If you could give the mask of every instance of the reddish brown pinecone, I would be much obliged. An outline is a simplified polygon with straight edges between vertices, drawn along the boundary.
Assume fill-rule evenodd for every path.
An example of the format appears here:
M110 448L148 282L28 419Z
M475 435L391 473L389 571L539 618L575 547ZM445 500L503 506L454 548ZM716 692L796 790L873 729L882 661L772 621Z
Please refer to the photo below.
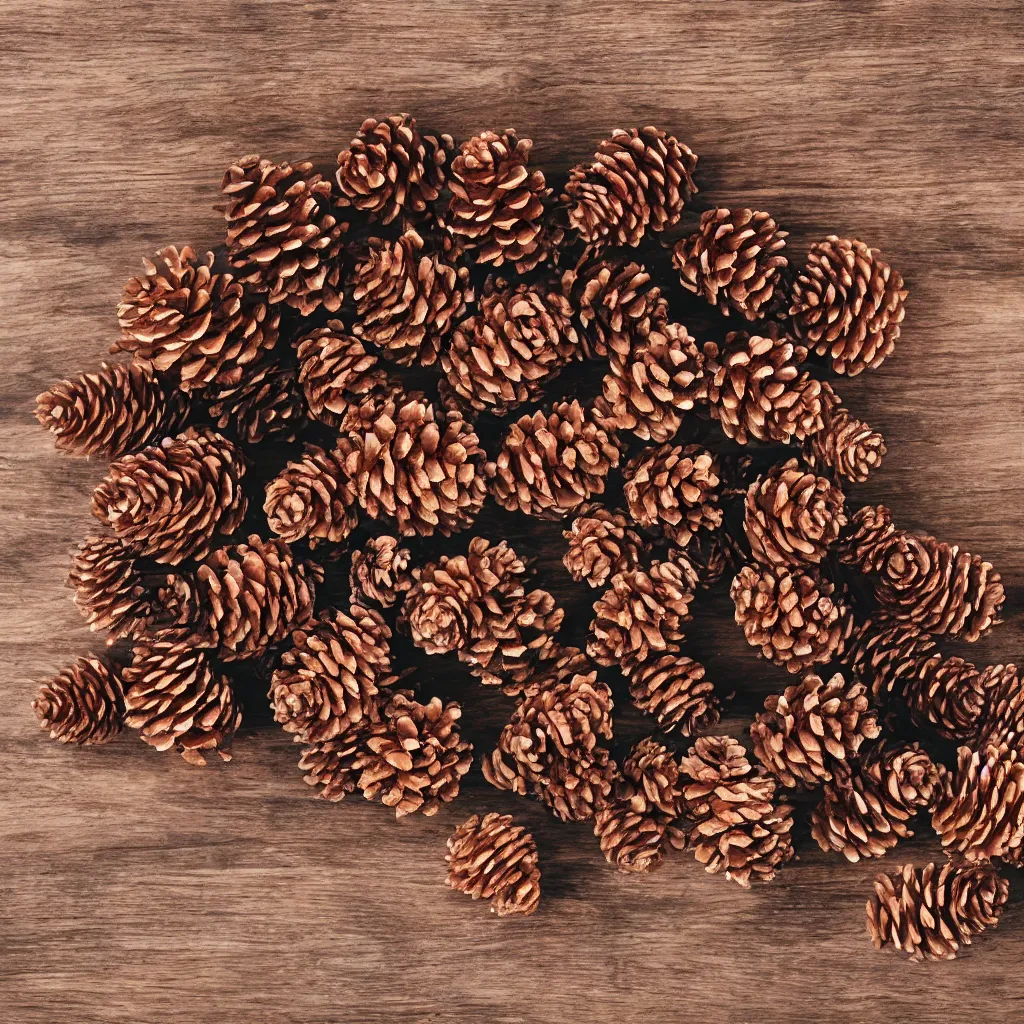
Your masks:
M393 606L400 595L409 590L414 582L410 564L411 555L408 549L399 547L399 539L386 535L367 539L362 550L354 551L352 555L349 582L353 602L366 606L367 601L374 602L386 608Z
M232 759L229 750L232 738L241 720L241 712L226 677L216 672L209 651L197 647L194 637L172 633L160 639L134 646L132 664L124 669L126 725L139 731L142 739L157 750L177 749L184 759L193 764L204 765L206 753L215 752L225 761Z
M978 721L973 745L978 749L991 745L1005 745L1021 750L1024 744L1024 688L1018 675L1017 666L1013 664L1003 665L987 666L980 675L985 692L985 706Z
M536 911L541 895L537 848L533 837L521 826L513 825L513 816L490 813L481 818L476 814L458 826L448 840L445 861L448 868L446 883L449 887L478 899L487 899L498 916L517 914L528 916Z
M379 346L385 357L401 365L431 366L436 362L441 345L473 296L466 268L457 269L437 255L423 253L424 240L415 231L409 230L393 242L371 237L365 255L357 262L352 280L357 317L353 330L356 335Z
M899 336L907 293L901 275L864 243L831 235L812 246L806 266L795 279L791 292L792 303L789 312L797 336L808 340L818 355L829 355L834 372L853 376L868 368L878 367L890 355Z
M581 506L569 530L563 531L563 537L570 543L562 561L576 583L585 581L592 587L603 587L612 575L638 568L648 548L642 537L630 528L628 519L621 512L611 511L597 504Z
M870 708L865 687L859 683L847 684L839 672L827 682L809 672L800 683L787 687L783 694L769 696L765 701L765 710L756 716L750 732L756 756L786 787L795 787L800 783L812 788L832 778L834 768L844 767L857 753L863 741L876 738L880 732L876 712Z
M339 152L336 176L341 196L340 205L351 205L387 225L401 214L404 221L419 220L431 216L431 205L437 198L445 182L445 165L454 145L451 136L420 135L415 119L407 114L398 114L381 121L371 118L364 121L348 148Z
M618 443L594 422L579 402L556 402L548 415L541 411L522 417L510 427L494 462L487 463L486 471L491 480L491 490L499 504L507 509L550 520L564 518L595 495L603 493L608 472L619 464Z
M803 672L815 665L827 663L840 656L853 628L852 611L830 582L815 571L791 571L783 567L768 569L756 566L745 566L733 580L730 593L735 605L735 621L742 627L748 643L759 650L763 657L793 673Z
M904 694L916 724L929 724L941 735L948 739L971 740L976 734L979 720L985 709L988 697L986 680L974 665L959 657L942 658L941 654L933 653L929 656L919 657L915 664L909 667L905 675Z
M699 586L704 589L711 589L725 576L732 578L750 559L749 549L743 537L739 539L732 534L727 526L712 533L698 534L690 541L685 550L671 549L673 557L685 556L693 566L698 575ZM719 497L725 497L723 492Z
M754 559L769 567L797 567L820 564L831 545L835 543L847 521L842 490L827 479L806 471L795 458L772 469L749 488L746 498L744 528Z
M717 460L713 454L699 445L675 446L665 444L643 450L623 467L624 495L630 515L640 526L659 526L670 542L685 548L699 529L714 530L722 525L722 511L718 506L720 481Z
M629 677L629 690L635 706L656 718L661 729L667 733L677 730L684 736L694 736L713 728L720 719L720 701L710 680L706 679L703 665L674 651L657 658L653 658L637 666Z
M270 437L287 442L295 440L296 434L306 421L307 406L295 370L268 358L246 368L239 385L211 390L210 415L219 431L232 430L241 442L255 445Z
M788 233L780 230L770 214L745 208L733 211L719 208L705 211L701 216L698 231L687 239L678 240L673 250L673 265L679 270L682 287L703 297L727 316L734 310L749 320L761 319L771 308L788 261L781 253Z
M846 408L839 405L825 407L823 428L804 442L804 457L812 471L831 470L843 479L853 482L865 482L873 469L878 468L887 449L882 434L874 430L864 422L854 418Z
M562 198L568 209L568 220L582 240L594 248L610 245L637 246L647 229L660 232L678 222L685 204L697 189L691 177L699 158L689 148L651 125L642 129L615 129L609 138L600 143L592 163L580 165L572 170Z
M92 511L96 518L112 529L132 552L173 566L187 558L204 559L216 535L229 536L238 528L248 508L241 484L246 471L245 459L240 449L221 435L207 428L190 428L175 438L165 438L160 444L115 461L93 494Z
M885 505L863 506L851 517L847 527L843 530L836 548L840 563L853 566L865 573L879 572L891 540L898 533L889 510Z
M852 676L870 688L874 699L881 701L893 694L905 697L908 684L915 676L920 666L929 660L935 650L935 643L931 637L915 627L881 620L867 619L846 646L841 661L851 669Z
M337 738L303 747L298 764L299 770L305 772L303 782L317 789L317 797L332 802L339 802L356 790L360 772L356 767L357 761L364 752L363 744L374 727L379 724L379 708L373 707L374 714L372 722L365 722L363 728L350 731Z
M62 743L85 744L101 744L109 741L121 731L124 711L124 700L121 679L107 659L90 655L79 657L74 664L65 668L41 685L32 706L41 727L53 739Z

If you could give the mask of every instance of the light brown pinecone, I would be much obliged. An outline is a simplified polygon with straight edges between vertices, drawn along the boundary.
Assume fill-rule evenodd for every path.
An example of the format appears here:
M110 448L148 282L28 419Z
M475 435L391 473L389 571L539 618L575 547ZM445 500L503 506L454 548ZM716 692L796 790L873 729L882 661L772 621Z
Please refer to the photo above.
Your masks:
M399 595L409 590L414 582L410 564L411 555L409 549L399 547L399 540L393 536L383 535L367 540L362 550L354 551L352 555L349 582L353 602L366 606L367 601L374 602L386 608L393 606L397 602Z
M516 914L528 916L536 911L541 895L537 848L532 835L521 826L514 825L512 816L489 813L481 819L479 815L474 815L458 826L448 840L445 860L448 870L446 885L475 899L483 898L490 902L492 911L501 917Z
M211 390L209 412L217 428L222 431L231 429L241 442L253 445L270 438L288 442L294 441L297 432L306 422L307 406L295 370L268 358L246 368L239 385Z
M363 744L373 730L380 722L380 709L374 705L372 720L365 720L362 728L350 731L334 739L308 745L303 747L298 764L299 770L305 772L303 782L317 789L317 797L330 802L339 802L356 790L360 773L355 764L364 752Z
M834 768L845 766L857 753L863 741L876 738L880 732L876 712L870 708L865 687L862 683L847 684L839 672L826 682L813 673L808 673L801 682L788 687L782 695L770 695L765 701L765 711L758 714L750 728L755 756L786 786L792 788L801 783L810 789L832 779Z
M662 731L668 733L677 729L682 736L694 736L714 727L720 719L720 701L711 682L705 678L705 667L699 663L674 651L657 658L653 658L637 666L629 677L629 691L634 703L640 710L655 716Z
M576 583L586 581L591 587L602 588L612 575L637 568L646 554L647 546L643 538L632 529L625 515L617 511L611 511L597 504L588 504L579 508L569 530L563 531L563 537L570 543L562 561Z
M901 275L864 243L831 235L812 246L806 266L797 276L792 286L789 312L797 337L806 338L818 355L829 355L834 372L853 376L868 368L876 368L890 355L899 336L907 293Z
M866 423L853 417L847 409L839 404L825 407L823 428L804 441L804 456L809 468L816 471L831 470L844 479L853 482L865 482L873 469L878 469L886 452L886 446L882 434L874 430Z
M890 511L885 505L867 506L861 507L850 519L846 528L842 531L836 548L840 562L857 568L864 573L880 572L882 563L891 540L897 533Z
M41 685L32 706L41 727L53 739L62 743L85 744L101 744L109 741L121 731L124 712L124 697L120 675L106 658L88 655L80 657Z
M973 744L977 750L990 745L1004 745L1020 750L1024 747L1024 689L1015 664L987 666L980 675L985 692L985 707L977 723Z
M718 208L705 211L701 216L698 231L687 239L680 239L673 248L673 264L680 273L680 281L684 288L703 297L727 316L734 310L750 321L763 317L771 308L788 261L782 253L788 233L780 230L770 214L745 208L733 211Z
M890 695L905 696L908 684L912 680L920 665L931 657L935 650L935 643L930 636L915 627L880 619L869 618L857 630L846 647L841 658L842 663L850 668L851 676L869 687L875 700L886 701Z
M957 656L944 659L938 652L921 657L905 672L904 695L917 725L929 724L944 738L969 741L976 735L979 719L985 710L988 698L986 681L974 665Z

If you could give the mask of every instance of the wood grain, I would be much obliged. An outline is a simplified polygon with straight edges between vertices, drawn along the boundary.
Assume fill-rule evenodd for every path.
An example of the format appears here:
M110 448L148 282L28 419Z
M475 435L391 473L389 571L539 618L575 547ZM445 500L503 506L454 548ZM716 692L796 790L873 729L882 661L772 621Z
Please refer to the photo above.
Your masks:
M497 794L477 778L457 805L432 818L397 824L377 805L316 803L294 769L295 749L273 728L242 735L232 764L200 771L124 738L102 750L60 750L38 732L28 706L37 679L99 641L85 630L63 586L69 551L88 526L88 497L104 467L57 456L31 418L32 397L55 379L100 361L113 334L113 303L141 256L168 242L215 245L222 227L212 207L223 166L243 152L330 162L364 116L408 109L457 136L508 124L536 140L538 160L564 170L612 127L657 122L700 152L701 201L766 207L791 231L794 252L833 229L879 245L902 270L913 292L902 341L887 365L842 387L848 403L891 439L886 465L856 497L889 502L900 518L995 560L1009 587L1008 622L969 653L977 661L1013 660L1022 639L1024 452L1022 448L1024 227L1019 145L1024 132L1024 27L1017 2L623 3L619 0L330 2L5 0L0 3L3 214L0 229L0 699L0 1018L13 1024L243 1021L247 1024L566 1021L839 1022L1020 1021L1024 909L1013 903L999 927L955 963L918 967L872 951L863 933L863 907L875 866L836 864L800 834L801 857L770 886L747 893L678 857L652 878L625 879L606 867L587 828L555 825L535 806ZM441 885L444 837L465 814L491 808L515 811L538 835L546 896L535 919L501 922ZM781 679L749 656L721 603L704 611L698 649L721 688L739 690L733 729ZM492 741L508 703L473 691L473 738ZM540 541L544 574L558 574L557 530ZM913 840L888 863L935 856L935 842ZM585 618L587 597L563 581L573 623Z

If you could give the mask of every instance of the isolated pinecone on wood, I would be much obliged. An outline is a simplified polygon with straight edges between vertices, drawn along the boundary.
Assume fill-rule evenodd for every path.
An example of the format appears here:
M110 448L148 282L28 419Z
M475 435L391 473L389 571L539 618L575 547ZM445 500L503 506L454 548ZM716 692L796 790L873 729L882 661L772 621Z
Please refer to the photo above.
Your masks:
M612 575L637 568L647 552L647 545L641 536L630 528L629 521L621 512L611 511L597 504L588 504L579 508L569 530L563 531L563 536L569 543L562 562L576 583L585 581L592 587L599 588L604 586Z
M824 408L823 427L804 441L804 457L810 469L817 471L832 471L845 480L857 483L866 481L873 470L878 468L886 452L886 446L882 434L874 430L866 423L853 417L845 407L837 404L826 404Z
M307 405L294 368L282 365L271 358L246 367L239 384L223 388L210 389L209 415L220 431L230 430L243 443L254 445L270 438L288 442L294 441L297 433L306 422Z
M352 601L365 606L368 601L386 608L393 606L400 596L413 586L414 580L410 564L411 557L409 549L400 547L398 539L387 534L366 540L362 550L353 551L349 579Z
M706 671L703 665L674 651L640 663L629 676L629 692L636 707L655 717L662 731L668 733L677 730L683 736L694 736L713 728L720 719L720 701L710 680L706 679Z
M87 655L81 657L41 685L32 706L41 727L53 739L62 743L81 744L101 744L109 741L121 731L124 712L124 698L121 680L117 671L106 658Z
M874 573L880 571L890 543L898 532L892 520L891 511L884 505L872 506L863 506L851 517L847 526L841 533L836 549L840 563L857 567L862 573Z

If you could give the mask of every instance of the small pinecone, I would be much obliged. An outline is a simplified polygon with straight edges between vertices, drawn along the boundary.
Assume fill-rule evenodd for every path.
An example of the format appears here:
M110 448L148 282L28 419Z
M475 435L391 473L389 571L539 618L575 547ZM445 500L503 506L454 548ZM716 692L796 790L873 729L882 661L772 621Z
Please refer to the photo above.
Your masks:
M864 422L852 417L849 411L841 406L832 406L825 411L823 428L804 442L804 457L811 470L831 470L844 479L856 483L867 481L872 470L878 468L886 452L886 446L882 434L874 430Z
M980 748L990 745L1005 745L1024 751L1024 689L1015 664L987 666L982 673L982 680L985 690L985 707L977 723L974 746Z
M610 245L637 246L647 229L659 232L678 223L685 204L697 189L691 177L699 158L689 148L651 125L642 129L614 129L610 138L600 142L592 163L578 166L572 170L562 198L568 209L568 221L583 241L596 248Z
M841 853L851 863L864 858L881 857L901 839L914 836L907 823L921 811L931 811L940 792L944 769L932 762L928 755L916 744L901 744L888 750L883 744L876 747L860 767L837 771L833 780L825 784L822 801L811 814L811 831L821 850Z
M802 783L809 789L832 779L832 768L844 766L856 755L863 741L876 738L880 732L876 712L870 708L865 686L859 683L846 684L841 673L836 673L827 683L814 673L808 673L800 683L787 687L783 694L769 696L765 701L765 711L758 714L750 728L755 756L786 786L792 788Z
M241 486L246 469L244 456L237 446L209 428L190 428L175 438L165 438L157 445L115 461L93 494L92 511L96 518L111 528L134 554L153 558L157 562L175 565L188 558L202 559L207 555L215 535L229 536L237 529L245 515L248 503Z
M137 364L102 364L97 372L80 375L77 379L59 382L37 397L36 419L53 435L55 448L78 455L116 458L142 447L155 438L176 432L184 422L189 410L188 396L159 381L151 369Z
M797 567L820 564L831 545L835 543L847 521L842 490L827 479L806 471L795 458L772 469L748 489L745 507L744 529L756 560L769 567Z
M445 182L445 165L455 143L449 135L420 135L415 119L407 114L398 114L381 121L371 118L364 121L348 148L339 153L336 177L341 196L339 204L352 206L387 225L401 214L405 221L420 220L431 216L431 205L437 198Z
M356 335L379 346L385 357L401 365L431 366L436 362L441 345L473 296L466 268L457 269L437 255L423 253L424 242L420 235L410 229L393 242L371 237L366 253L356 265L352 280L357 317L353 330Z
M732 578L751 558L745 538L737 539L726 526L709 534L697 534L689 543L684 552L677 551L672 555L684 554L694 567L698 575L699 586L704 589L711 589L725 576Z
M612 575L637 569L647 550L647 545L641 536L631 529L626 516L619 512L613 512L597 504L580 506L569 530L563 531L563 537L570 543L562 561L576 583L585 581L592 587L599 588L604 586Z
M209 651L197 647L193 637L170 633L163 638L135 646L131 665L124 669L126 725L139 731L142 739L157 750L177 749L184 759L192 764L205 765L204 752L215 752L225 761L230 760L229 746L241 719L241 712L226 677L216 673Z
M288 463L283 471L267 484L264 508L270 528L287 542L308 538L311 547L324 540L330 543L340 543L350 534L358 520L356 485L343 458L343 448L331 454L313 444L306 444L301 457Z
M618 443L594 422L579 403L575 401L554 403L548 415L541 411L522 417L510 427L495 461L487 463L486 469L496 501L504 508L549 520L562 519L597 494L603 494L608 472L619 464Z
M636 707L656 718L662 731L668 733L678 729L681 735L690 737L711 729L718 723L720 716L720 702L712 683L705 678L705 669L703 665L674 651L658 658L649 660L636 667L629 677L629 691Z
M879 701L887 700L890 695L905 696L909 684L922 663L926 662L935 651L935 643L930 636L915 627L879 620L868 619L861 625L845 648L841 661L850 668L852 676L869 687L874 698Z
M653 561L647 571L640 569L618 573L612 578L610 587L593 604L595 616L591 624L587 652L598 665L622 668L629 675L637 665L647 662L654 652L667 652L672 644L685 638L682 626L689 619L688 610L698 580L690 565L679 561Z
M988 698L987 681L974 665L957 656L944 659L937 652L920 658L905 672L904 694L916 724L932 726L942 737L964 741L973 739L976 734L979 720L986 708Z
M874 573L880 570L890 543L897 533L890 511L885 505L863 506L851 517L847 527L842 532L836 548L840 562L857 568L864 573Z
M759 650L763 657L792 673L803 672L815 665L827 663L840 656L853 628L853 613L841 596L835 594L833 584L813 571L791 571L783 567L772 569L746 565L734 579L730 591L735 607L735 621L742 627L748 643Z
M121 680L107 659L93 656L80 656L74 664L61 670L57 675L42 684L32 705L41 727L53 739L62 743L97 744L108 742L121 731L124 711L124 700Z
M331 184L313 171L311 162L276 164L250 154L227 169L221 187L226 200L227 243L230 260L240 279L265 295L271 304L285 302L305 317L321 307L334 313L342 304L342 263L345 251L343 237L348 225L337 221L330 208Z
M684 548L700 529L715 530L722 525L722 511L718 506L720 481L717 460L713 454L699 445L675 446L664 444L643 450L623 467L624 495L630 515L641 526L660 526L670 542Z
M528 916L536 911L541 895L537 848L532 835L521 826L513 825L513 816L490 813L482 817L475 815L459 825L447 841L446 864L448 868L446 883L449 887L477 899L488 899L492 912L502 917L517 914Z
M764 317L772 308L780 278L788 264L787 258L781 254L788 233L780 230L770 214L745 208L734 211L719 208L705 211L701 216L698 231L689 238L678 241L673 250L673 265L679 270L681 285L690 291L703 296L708 303L716 305L726 317L734 310L750 321Z
M503 278L488 279L480 303L480 312L464 321L455 328L449 345L441 355L441 365L452 391L475 410L488 410L499 416L539 394L542 387L555 377L576 352L578 339L572 320L572 310L564 296L544 286L533 286L523 283L510 287Z
M770 881L781 867L793 857L792 836L792 806L785 804L776 804L776 781L749 763L742 745L730 737L701 737L680 761L681 811L695 822L679 839L690 849L708 873L722 873L746 889L752 880Z
M298 764L299 770L305 772L304 782L313 787L318 787L317 797L330 802L339 802L356 790L360 772L356 767L356 762L364 752L362 745L368 735L362 728L344 734L337 738L303 747ZM375 708L373 722L366 725L368 731L379 724L379 709Z
M868 368L876 368L890 355L899 336L907 294L901 275L880 258L879 252L856 240L841 239L833 235L811 247L807 265L796 278L791 289L792 302L789 312L796 335L809 341L817 354L830 356L834 372L853 376Z
M349 583L353 602L364 605L370 600L386 608L393 606L398 600L399 595L409 590L414 582L410 566L411 555L408 549L399 547L398 539L387 534L366 540L363 549L352 553Z
M307 408L302 389L293 368L280 365L270 358L246 369L239 385L213 390L208 412L220 431L231 429L241 442L254 445L271 438L287 442L295 441L297 431L305 424Z

